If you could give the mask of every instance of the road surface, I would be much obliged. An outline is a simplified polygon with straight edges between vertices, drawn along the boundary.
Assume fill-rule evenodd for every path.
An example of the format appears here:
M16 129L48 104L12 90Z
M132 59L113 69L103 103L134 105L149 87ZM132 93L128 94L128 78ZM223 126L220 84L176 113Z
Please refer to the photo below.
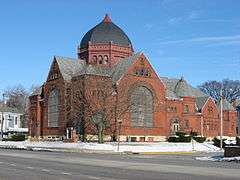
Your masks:
M89 154L50 152L25 151L0 149L0 180L65 180L71 179L86 180L94 180L98 179L107 180L122 180L126 179L137 180L162 180L167 179L176 180L195 179L193 180L212 179L220 180L223 179L240 179L240 163L232 162L219 162L199 161L195 160L195 156L206 156L206 154L182 155L122 155L100 154ZM207 154L208 156L213 154Z

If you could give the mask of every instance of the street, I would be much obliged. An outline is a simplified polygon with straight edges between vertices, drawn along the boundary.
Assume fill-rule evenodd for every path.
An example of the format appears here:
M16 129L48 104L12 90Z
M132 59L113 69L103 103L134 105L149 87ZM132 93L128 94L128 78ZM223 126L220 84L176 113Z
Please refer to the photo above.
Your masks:
M212 154L204 154L182 155L124 155L104 154L70 153L25 151L0 149L0 180L24 180L51 179L55 180L76 179L86 180L95 179L113 180L130 179L143 180L162 179L176 179L180 180L187 179L192 179L196 180L205 179L239 179L240 175L240 163L232 162L220 162L198 161L194 157L214 155Z

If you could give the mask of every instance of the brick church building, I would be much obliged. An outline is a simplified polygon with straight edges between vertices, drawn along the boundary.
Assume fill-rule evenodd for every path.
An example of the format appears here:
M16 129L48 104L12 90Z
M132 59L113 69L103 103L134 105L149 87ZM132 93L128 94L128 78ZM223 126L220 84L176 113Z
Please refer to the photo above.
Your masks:
M77 130L79 136L82 135L89 140L94 140L99 133L103 133L106 140L110 140L120 136L122 141L161 141L178 131L183 131L189 133L193 131L203 136L212 137L219 135L220 125L220 112L219 103L204 93L188 84L184 78L177 79L173 78L161 77L154 69L149 59L145 56L143 52L134 52L133 46L128 36L106 15L102 22L98 24L86 33L82 39L80 44L77 48L77 59L57 56L56 55L53 59L46 82L29 97L30 101L29 112L29 129L31 137L46 139L51 139L66 138L68 133L67 129L71 127ZM223 100L223 133L227 136L236 136L236 129L237 113L229 102Z

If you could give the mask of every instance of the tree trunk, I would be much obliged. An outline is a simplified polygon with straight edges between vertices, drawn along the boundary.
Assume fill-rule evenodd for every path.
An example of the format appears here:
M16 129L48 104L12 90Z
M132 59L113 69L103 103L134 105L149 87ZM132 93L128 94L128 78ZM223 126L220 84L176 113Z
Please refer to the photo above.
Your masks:
M98 142L99 144L103 144L104 143L103 134L103 125L100 123L98 126Z
M80 125L80 129L81 133L80 132L81 136L81 140L82 142L86 142L86 130L85 132L86 129L85 120L83 117Z

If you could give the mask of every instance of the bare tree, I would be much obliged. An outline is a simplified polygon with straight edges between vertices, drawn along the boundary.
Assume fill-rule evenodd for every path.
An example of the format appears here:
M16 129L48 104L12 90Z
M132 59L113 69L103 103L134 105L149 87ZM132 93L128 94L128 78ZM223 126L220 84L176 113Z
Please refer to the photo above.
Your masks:
M20 84L15 86L6 88L4 92L7 98L6 103L7 106L10 107L18 109L19 111L23 113L23 117L22 121L23 127L27 127L27 118L28 118L27 114L28 110L27 112L28 107L27 106L29 105L28 98L31 93L36 90L38 86L32 86L29 91L23 86Z
M17 109L23 112L25 111L27 99L29 95L28 91L21 85L17 85L17 86L12 87L5 90L4 93L6 95L7 99L7 106L14 108L18 108Z
M104 134L106 133L111 135L112 139L116 141L117 133L117 125L120 118L122 122L126 118L130 108L130 102L127 96L123 97L117 90L117 87L112 85L111 79L102 76L99 80L92 81L87 77L85 76L74 85L73 96L72 100L73 102L73 115L71 124L75 127L80 127L83 141L86 139L86 130L90 131L98 136L98 142L103 144Z
M222 82L218 81L208 81L204 83L199 86L198 86L201 91L209 95L215 99L218 100L220 99L220 90L222 87L223 91L223 96L230 102L238 98L240 98L240 81L238 80L234 80L224 79Z

